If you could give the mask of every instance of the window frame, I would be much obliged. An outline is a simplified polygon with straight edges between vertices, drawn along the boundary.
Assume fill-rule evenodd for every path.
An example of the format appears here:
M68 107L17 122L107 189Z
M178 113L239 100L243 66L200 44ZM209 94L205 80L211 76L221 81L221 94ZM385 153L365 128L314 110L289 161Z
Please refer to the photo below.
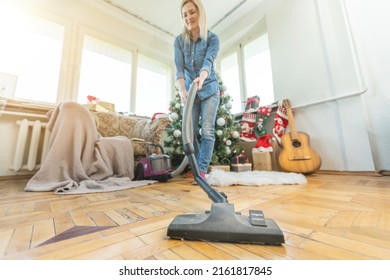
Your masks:
M132 66L130 98L128 108L129 112L136 112L136 98L138 97L137 88L137 78L138 58L139 48L132 42L124 40L117 36L114 36L106 32L99 30L93 26L86 25L76 19L60 15L60 14L39 8L33 5L27 5L28 9L22 8L22 13L27 13L33 16L39 17L62 26L64 30L62 52L60 59L60 64L58 84L55 96L56 104L67 101L78 101L78 96L80 79L82 56L85 35L93 37L97 39L124 49L129 51L133 54L131 60ZM143 52L142 55L165 65L170 69L167 73L168 89L167 95L168 100L173 97L175 93L174 86L174 69L172 60L164 54L151 52L147 47L141 48ZM56 105L50 102L27 100L37 104L46 104L51 106ZM10 5L10 8L18 10L19 7Z
M217 67L218 71L222 74L221 67L221 63L223 59L233 54L233 53L237 53L238 63L238 67L240 87L241 107L241 112L245 112L245 103L248 97L247 95L245 67L245 46L264 35L266 35L268 32L262 28L259 31L242 38L236 42L233 46L223 53L217 60Z

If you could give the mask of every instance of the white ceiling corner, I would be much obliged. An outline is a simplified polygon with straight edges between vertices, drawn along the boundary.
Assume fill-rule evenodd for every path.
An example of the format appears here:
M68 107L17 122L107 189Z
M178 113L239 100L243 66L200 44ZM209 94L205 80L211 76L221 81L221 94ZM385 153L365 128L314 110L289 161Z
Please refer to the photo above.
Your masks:
M181 0L99 0L123 12L131 19L141 24L148 29L154 29L154 31L164 36L175 37L182 31L183 25L180 13L180 4ZM216 32L221 33L230 28L237 18L243 17L261 3L264 0L203 0L208 20L209 28Z

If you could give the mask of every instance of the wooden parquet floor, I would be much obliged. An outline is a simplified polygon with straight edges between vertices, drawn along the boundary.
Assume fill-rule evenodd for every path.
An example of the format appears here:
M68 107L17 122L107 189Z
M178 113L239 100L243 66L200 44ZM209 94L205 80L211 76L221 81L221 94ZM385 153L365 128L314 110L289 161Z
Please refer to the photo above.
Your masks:
M26 179L0 181L0 259L42 259L46 260L81 259L143 259L166 260L187 259L194 260L215 259L219 260L244 259L254 260L258 259L337 260L343 259L356 260L363 259L367 260L390 259L390 176L360 176L325 174L307 175L308 185L279 185L258 187L248 186L234 186L216 189L224 191L237 210L248 216L249 209L262 209L267 217L275 220L284 232L286 243L280 246L172 240L166 236L167 227L176 215L186 213L202 213L210 208L211 202L199 187L191 185L191 179L182 177L173 179L166 183L160 183L134 189L96 194L72 195L57 195L49 192L33 193L23 191Z

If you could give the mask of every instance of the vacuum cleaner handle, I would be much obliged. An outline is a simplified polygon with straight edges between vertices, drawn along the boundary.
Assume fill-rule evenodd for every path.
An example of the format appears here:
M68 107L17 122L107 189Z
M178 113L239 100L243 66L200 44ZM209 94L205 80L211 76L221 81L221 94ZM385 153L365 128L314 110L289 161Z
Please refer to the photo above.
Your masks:
M186 103L184 107L183 116L182 134L184 149L184 151L187 157L192 170L196 181L201 188L205 191L208 196L213 202L220 203L228 203L226 195L217 191L210 186L200 175L198 165L196 160L194 147L192 142L193 140L193 132L192 113L192 109L194 101L196 96L197 90L197 83L192 83L190 87Z
M158 144L153 144L151 143L147 145L146 150L146 156L150 156L152 154L151 149L153 147L158 147L163 155L164 153L165 155L164 148L163 149L162 145Z

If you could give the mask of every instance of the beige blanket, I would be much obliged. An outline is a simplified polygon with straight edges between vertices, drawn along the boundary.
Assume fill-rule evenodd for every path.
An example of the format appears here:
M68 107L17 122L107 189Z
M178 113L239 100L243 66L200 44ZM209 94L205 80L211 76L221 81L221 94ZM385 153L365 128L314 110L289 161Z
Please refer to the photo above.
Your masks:
M73 194L112 191L146 185L156 182L147 180L141 181L131 181L134 177L134 166L133 147L130 140L124 136L110 137L102 137L98 132L90 112L83 106L74 102L65 102L49 113L48 128L51 132L48 154L40 169L29 181L25 187L25 191L53 191L58 194Z

